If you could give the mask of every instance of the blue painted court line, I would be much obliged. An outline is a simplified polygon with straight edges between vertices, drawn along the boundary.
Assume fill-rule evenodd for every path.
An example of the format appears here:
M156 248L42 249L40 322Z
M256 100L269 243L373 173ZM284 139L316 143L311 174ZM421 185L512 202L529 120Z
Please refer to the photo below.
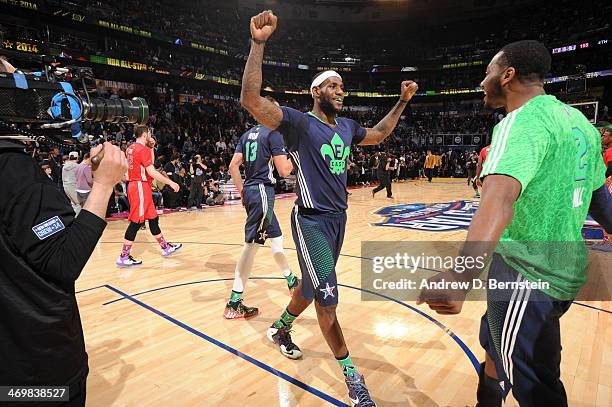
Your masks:
M105 287L105 285L101 285L99 286L94 287L86 289L85 289L78 291L75 292L75 294L77 294L85 292L90 291L101 288Z
M343 407L349 407L345 403L306 384L284 373L273 368L268 365L225 344L187 325L156 309L109 285L105 285L105 287L126 299L154 313L172 323L213 344L226 351L235 355L276 376L281 378L326 401L333 405Z
M582 303L573 301L575 302L572 303L583 307L584 307L607 313L612 314L612 311L611 311L597 307Z
M429 320L441 329L453 339L466 355L475 369L479 374L480 364L477 358L469 348L458 336L442 323L419 309L405 303L401 301L385 295L357 287L347 285L338 283L338 285L344 287L364 292L387 299L403 306L415 312ZM230 278L223 278L191 282L156 288L134 294L130 297L134 297L153 292L181 286L203 283L225 281L233 281L234 277ZM284 280L284 277L252 277L249 279L260 280ZM106 305L129 298L125 297L117 299L105 303L102 305Z
M233 278L216 278L218 279L203 280L192 282L178 284L157 288L144 291L131 295L133 297L161 290L178 287L182 286L202 283L213 282L226 281L233 280ZM126 298L118 298L104 303L101 305L108 305L120 301L124 300ZM281 277L270 277L270 279L281 279ZM257 279L256 277L252 277L249 279Z

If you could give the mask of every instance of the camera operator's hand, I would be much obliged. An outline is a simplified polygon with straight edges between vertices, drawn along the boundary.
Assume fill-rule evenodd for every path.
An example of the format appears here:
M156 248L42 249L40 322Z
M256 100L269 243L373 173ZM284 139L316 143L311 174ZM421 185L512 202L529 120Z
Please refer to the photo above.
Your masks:
M103 145L99 145L91 150L91 156L94 157L104 148L104 157L100 162L97 169L93 170L94 184L100 184L101 186L113 188L120 180L122 176L126 173L128 164L125 154L119 147L115 146L106 141Z
M105 218L108 202L116 183L120 182L121 176L125 174L128 164L125 154L119 147L115 146L106 141L103 145L98 145L90 151L93 158L103 151L103 157L100 161L96 169L92 166L93 178L93 185L90 193L83 208L102 219Z

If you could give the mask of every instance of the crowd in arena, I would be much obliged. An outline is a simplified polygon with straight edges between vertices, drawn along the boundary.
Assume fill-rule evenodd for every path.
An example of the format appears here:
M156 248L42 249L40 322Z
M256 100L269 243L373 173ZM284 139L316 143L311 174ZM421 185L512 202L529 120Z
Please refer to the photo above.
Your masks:
M335 25L320 25L313 31L308 23L295 20L278 28L278 36L270 44L270 55L281 55L289 61L297 63L311 63L327 54L329 37L346 53L359 57L363 55L375 55L389 60L383 63L391 63L394 56L407 54L432 60L455 53L459 56L466 45L475 50L498 50L503 44L526 38L534 38L551 45L558 41L579 40L583 34L592 35L596 30L605 33L609 26L605 13L598 12L605 8L606 1L600 0L587 3L580 7L575 7L575 2L567 0L556 2L554 24L549 18L550 10L544 2L526 5L520 15L503 14L503 18L492 21L490 17L475 15L472 20L431 24L415 21L411 24L399 23L388 23L377 25L377 36L373 38L368 30L361 30L358 24L344 23L345 29L339 31ZM72 7L78 11L86 10L90 13L116 23L164 34L185 43L192 41L207 44L214 44L231 52L243 51L249 34L247 22L251 15L248 11L235 8L231 2L226 3L199 1L200 7L192 7L187 14L180 4L162 0L149 1L137 0L131 2L88 0L74 0L69 3L49 0L51 4L57 3L64 7Z
M224 196L223 186L231 183L228 167L240 136L256 123L236 101L230 100L219 102L177 104L173 102L153 106L150 122L157 144L155 148L155 167L180 185L180 191L176 194L169 187L154 181L153 188L156 204L167 209L183 208L199 208L205 204L210 206L223 204L226 199L239 196ZM430 134L436 131L460 133L478 131L485 135L495 123L491 114L482 113L474 115L469 109L454 117L435 117L430 108L412 109L395 132L383 145L375 147L354 147L349 158L348 175L349 186L368 186L376 183L379 160L391 159L394 163L390 176L395 181L417 180L425 177L424 167L426 152L430 148L438 157L433 176L465 178L472 154L469 150L419 145L410 138L415 134ZM85 151L56 148L48 149L31 141L25 148L39 163L58 187L64 189L71 200L76 211L83 205L92 186L91 161ZM133 126L126 124L99 123L90 130L94 145L102 139L125 149L134 141ZM364 126L372 126L384 113L386 106L374 106L366 110L347 110L345 115L356 119ZM115 193L109 203L108 214L128 211L127 184L125 179L115 187ZM291 192L293 188L292 175L287 181L278 176L277 192ZM308 105L296 103L295 107L306 110Z
M480 65L462 69L439 69L444 63L486 61L501 45L517 39L537 38L550 47L586 39L603 38L609 26L603 13L592 12L606 3L599 0L577 9L571 2L558 2L557 24L549 24L545 5L531 5L520 17L509 15L503 24L490 25L489 17L476 17L467 28L465 22L428 26L428 36L417 29L419 24L401 25L391 22L377 27L376 41L368 37L368 31L347 23L342 31L323 25L313 32L307 23L296 21L279 27L279 34L267 46L267 54L273 60L295 64L304 63L312 68L327 63L329 47L338 50L338 56L351 55L362 61L362 65L353 67L358 71L371 70L373 65L404 66L408 63L419 67L417 72L410 72L410 78L418 82L423 90L476 88L480 82L485 67ZM248 48L248 26L244 12L221 5L213 7L195 7L192 13L184 13L181 7L167 1L103 2L92 0L76 0L71 2L48 2L92 14L98 18L164 35L185 47L179 47L134 36L128 40L124 37L94 37L50 25L28 26L5 24L0 26L0 38L23 39L45 43L55 48L84 55L102 55L146 64L159 69L177 69L235 80L241 80L243 59ZM263 86L279 90L302 90L312 75L310 70L267 68ZM368 74L353 74L346 82L348 90L397 91L394 79L381 71ZM556 54L551 76L578 74L574 56L570 54ZM608 69L606 53L591 51L581 55L580 62L591 70ZM228 56L197 51L187 45L191 41L211 45L228 52ZM366 55L376 55L376 60L366 61ZM477 33L486 27L487 35ZM542 23L547 29L541 31Z

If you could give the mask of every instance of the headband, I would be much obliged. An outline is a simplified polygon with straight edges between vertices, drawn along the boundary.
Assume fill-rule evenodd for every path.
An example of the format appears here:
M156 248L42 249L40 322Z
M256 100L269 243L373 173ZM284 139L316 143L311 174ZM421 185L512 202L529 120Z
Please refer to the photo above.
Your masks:
M312 82L310 88L310 93L314 96L312 92L312 89L319 86L326 80L332 77L336 77L342 80L342 78L336 71L332 70L327 70L329 71L325 71L316 77Z

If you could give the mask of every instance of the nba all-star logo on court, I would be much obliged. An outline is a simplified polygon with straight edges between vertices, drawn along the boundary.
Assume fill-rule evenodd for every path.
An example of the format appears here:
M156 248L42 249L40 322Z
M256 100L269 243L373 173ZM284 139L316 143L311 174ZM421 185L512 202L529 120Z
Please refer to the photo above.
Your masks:
M467 229L478 207L479 201L462 201L464 200L445 203L421 204L422 203L398 205L381 208L373 213L385 218L382 222L374 223L372 225L379 226L400 227L409 229L439 232L451 231L461 229Z
M345 172L346 168L346 160L350 153L350 146L344 146L344 142L339 135L335 132L330 144L322 144L320 151L324 159L329 156L330 162L329 166L331 174L339 175Z

